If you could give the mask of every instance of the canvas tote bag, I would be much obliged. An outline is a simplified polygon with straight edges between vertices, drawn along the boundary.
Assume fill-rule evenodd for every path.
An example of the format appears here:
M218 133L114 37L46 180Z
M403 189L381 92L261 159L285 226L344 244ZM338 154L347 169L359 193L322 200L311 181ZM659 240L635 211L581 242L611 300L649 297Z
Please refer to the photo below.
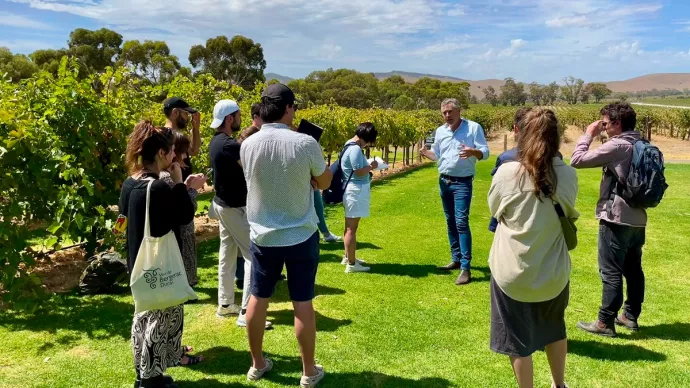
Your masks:
M197 299L197 295L189 285L184 267L180 250L173 230L161 237L152 237L150 230L149 208L150 202L150 191L153 180L150 180L147 187L145 225L144 237L138 252L136 260L131 275L130 284L135 305L135 313L157 309L163 309L181 304L191 299Z

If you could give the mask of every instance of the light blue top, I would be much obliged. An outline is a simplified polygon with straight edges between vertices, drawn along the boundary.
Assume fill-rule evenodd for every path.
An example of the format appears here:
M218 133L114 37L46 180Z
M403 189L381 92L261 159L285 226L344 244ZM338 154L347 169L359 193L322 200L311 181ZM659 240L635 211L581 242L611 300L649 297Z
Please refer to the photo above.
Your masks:
M326 171L326 164L321 148L313 137L290 130L287 126L280 124L264 124L259 132L246 139L241 146L240 155L247 184L247 218L250 228L250 238L257 245L263 247L281 247L297 245L307 240L316 232L318 220L314 207L313 189L310 182L313 176L320 176Z
M473 156L467 159L460 159L459 154L463 145L480 150L483 155L482 161L488 159L489 155L489 149L485 137L483 128L477 123L463 118L458 128L453 132L447 124L440 127L436 130L435 137L432 149L437 158L439 173L455 177L467 177L475 175L475 166L478 159Z
M361 185L370 183L370 175L359 176L353 173L356 170L369 166L369 164L362 150L359 145L356 144L349 146L343 155L342 160L343 181L346 182L352 173L350 184L354 184ZM346 144L353 142L349 141Z

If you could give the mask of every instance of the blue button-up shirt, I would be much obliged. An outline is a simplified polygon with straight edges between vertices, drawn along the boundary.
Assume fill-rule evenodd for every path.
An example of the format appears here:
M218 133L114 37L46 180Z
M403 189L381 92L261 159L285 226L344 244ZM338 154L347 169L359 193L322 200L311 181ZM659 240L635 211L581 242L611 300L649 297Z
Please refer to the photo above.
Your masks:
M488 159L489 155L489 148L485 137L483 128L477 123L463 118L460 126L453 132L447 123L436 130L434 142L432 148L438 162L438 170L440 174L456 177L465 177L474 176L477 158L473 156L467 159L461 159L459 155L463 145L480 150L483 155L482 161Z

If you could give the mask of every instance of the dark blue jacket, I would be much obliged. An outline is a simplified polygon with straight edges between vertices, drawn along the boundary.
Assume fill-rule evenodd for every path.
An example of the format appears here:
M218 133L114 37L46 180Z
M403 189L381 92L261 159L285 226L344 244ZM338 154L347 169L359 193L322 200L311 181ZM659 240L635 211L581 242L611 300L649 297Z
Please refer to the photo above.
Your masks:
M499 168L503 163L517 160L518 156L517 148L513 148L504 152L498 156L495 166L491 173L493 177ZM489 227L489 231L495 232L498 225L498 221L496 218L492 217L490 221Z

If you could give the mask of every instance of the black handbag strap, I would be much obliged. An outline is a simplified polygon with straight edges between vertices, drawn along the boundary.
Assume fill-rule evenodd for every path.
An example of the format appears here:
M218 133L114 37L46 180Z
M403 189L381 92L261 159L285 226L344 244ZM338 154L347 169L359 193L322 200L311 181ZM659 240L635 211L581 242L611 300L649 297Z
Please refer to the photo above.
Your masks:
M339 165L341 172L342 170L342 158L345 152L350 146L357 145L357 143L355 142L351 142L345 144L339 155ZM350 174L344 186L343 185L343 190L346 188L350 181L354 173L354 169Z

